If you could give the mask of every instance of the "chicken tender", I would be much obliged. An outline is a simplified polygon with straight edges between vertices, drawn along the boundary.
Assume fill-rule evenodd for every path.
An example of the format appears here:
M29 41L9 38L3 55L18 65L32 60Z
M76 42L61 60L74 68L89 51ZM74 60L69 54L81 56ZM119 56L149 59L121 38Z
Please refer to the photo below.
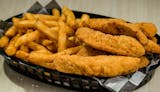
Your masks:
M157 30L156 26L152 23L146 23L140 22L142 23L135 23L135 25L137 25L148 38L150 38L154 37L157 32Z
M147 46L146 44L144 47L146 51L147 52L160 54L160 46L156 43L151 40L148 40Z
M119 35L124 35L131 36L136 38L144 45L146 45L148 41L148 40L144 33L136 26L132 24L124 22L125 21L118 19L120 20L116 19L109 19L111 20L107 19L109 20L105 19L107 20L103 19L89 19L88 21L84 23L84 26L95 29L108 34Z
M136 71L140 68L140 64L141 62L140 58L133 57L119 56L86 56L86 57L74 55L68 56L70 55L66 55L62 56L57 56L54 58L54 62L56 70L57 70L61 72L72 74L75 74L89 76L109 77L112 77L120 75L125 75Z
M142 45L135 39L131 37L122 35L120 36L114 36L109 34L105 34L101 32L93 30L89 28L85 28L85 27L83 28L79 28L76 33L76 35L77 37L88 45L96 49L101 50L114 54L129 56L134 56L139 57L145 54L145 51Z

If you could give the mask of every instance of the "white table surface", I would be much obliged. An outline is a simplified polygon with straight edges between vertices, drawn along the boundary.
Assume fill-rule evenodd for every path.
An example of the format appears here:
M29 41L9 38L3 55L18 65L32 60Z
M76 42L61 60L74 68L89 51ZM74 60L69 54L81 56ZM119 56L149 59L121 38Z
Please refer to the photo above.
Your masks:
M57 0L60 6L61 6L65 5L74 10L84 11L87 12L110 16L117 18L122 18L129 21L134 22L142 22L140 21L150 22L154 23L157 27L160 30L160 0ZM58 87L46 84L32 79L22 75L10 69L7 64L3 62L3 58L1 56L0 58L0 92L75 92L74 90L70 90L62 88L63 87ZM36 0L0 0L0 19L4 20L12 16L26 11ZM155 74L149 83L148 83L144 86L134 91L137 92L159 92L160 90L160 68L157 68ZM38 0L42 5L46 5L50 0ZM160 34L160 31L159 32L158 30L158 34Z

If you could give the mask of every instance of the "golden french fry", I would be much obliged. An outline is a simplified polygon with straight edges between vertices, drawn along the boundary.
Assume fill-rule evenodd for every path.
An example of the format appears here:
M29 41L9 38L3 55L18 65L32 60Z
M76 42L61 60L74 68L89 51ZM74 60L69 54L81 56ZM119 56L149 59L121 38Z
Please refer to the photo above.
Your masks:
M20 50L25 52L29 52L29 49L27 45L21 45L20 48Z
M15 43L20 36L20 34L17 34L17 35L13 37L9 43L9 44L5 50L5 51L8 56L12 56L15 55L15 54L17 50L16 46L15 48Z
M91 17L87 14L82 14L80 21L78 26L81 27L83 27L83 23L89 20L90 18Z
M42 41L42 45L47 46L53 44L53 41L47 39L43 39Z
M83 46L79 45L81 46L78 46L66 49L63 51L56 53L56 55L69 55L77 53Z
M41 50L32 51L31 53L35 53L46 54L53 54L53 53L47 50L45 50L41 49Z
M33 29L28 29L26 33L26 34L29 33L33 32Z
M19 34L23 34L27 32L27 29L17 29L18 33Z
M43 20L51 20L56 21L60 18L58 16L54 16L42 14L34 14L34 16L36 19Z
M16 42L15 43L15 47L17 47L17 48L21 45L23 45L28 44L28 43L39 39L39 31L35 31L33 32L32 32L25 34L18 38Z
M49 27L58 27L59 26L57 21L51 21L46 20L42 21L42 22Z
M16 57L21 59L25 61L28 61L29 53L26 52L21 50L18 50L15 55Z
M19 21L21 21L21 19L19 18L13 17L12 20L14 26L17 26Z
M89 56L89 54L86 47L84 45L77 53L76 55L83 56Z
M63 28L64 31L65 29L65 31L67 35L67 36L71 36L74 35L74 30L63 22L59 22L59 26L60 28L58 29Z
M58 35L58 52L65 50L67 47L67 42L66 39L67 41L67 37L66 28L65 30L66 26L64 22L59 22L60 28Z
M46 46L49 51L53 52L57 52L57 45L54 44Z
M15 35L17 31L16 27L14 26L11 27L6 31L5 35L9 37L11 37L15 36Z
M0 48L4 48L4 47L8 46L9 40L10 39L6 36L2 36L0 39Z
M47 36L49 36L47 37L53 40L56 40L57 39L57 35L53 34L50 30L49 32L49 28L44 24L40 21L37 21L36 26L38 30L39 31L46 35Z
M75 37L73 36L69 37L67 39L67 48L70 48L76 46L78 45L75 43Z
M35 18L33 14L29 13L25 13L24 15L24 19L29 20L35 20Z
M66 22L66 18L64 14L61 14L61 15L58 21L61 22Z
M28 47L34 51L38 51L42 53L43 51L43 53L52 54L52 52L51 52L46 48L43 46L39 44L34 42L30 42L28 46L30 46Z
M16 27L21 28L36 28L35 23L36 25L36 20L21 20L23 21L19 21L16 26Z
M54 8L53 10L52 8L52 15L55 16L60 17L60 11L58 9Z
M66 16L66 23L71 27L74 29L76 28L75 23L76 25L76 18L73 12L68 8L64 6L62 9L62 13Z

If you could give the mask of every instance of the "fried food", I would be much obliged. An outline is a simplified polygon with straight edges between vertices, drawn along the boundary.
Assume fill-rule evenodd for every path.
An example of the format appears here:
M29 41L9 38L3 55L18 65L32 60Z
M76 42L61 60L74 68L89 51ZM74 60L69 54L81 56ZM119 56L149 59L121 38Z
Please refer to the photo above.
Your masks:
M4 47L8 46L9 40L10 39L6 36L4 36L0 38L0 48L6 48Z
M150 63L148 59L145 55L147 53L153 53L160 54L160 46L157 44L158 40L155 35L157 30L154 24L145 22L130 23L122 19L104 18L90 18L90 15L86 14L82 14L81 18L76 18L73 11L68 8L64 6L60 12L57 8L52 9L52 15L42 14L37 14L27 13L23 14L22 18L18 18L14 17L12 19L13 24L4 34L0 39L0 48L2 48L8 56L12 56L35 65L41 66L50 69L65 73L81 75L89 76L106 77L112 77L122 75L126 75L134 72L141 68L145 67Z
M55 16L60 17L60 11L58 9L54 8L53 10L52 8L52 15Z
M25 45L29 43L30 42L37 40L38 40L39 36L39 31L35 31L25 34L18 38L16 42L15 43L15 47L17 48L21 45Z
M157 32L157 30L156 26L152 23L148 23L144 22L146 23L142 22L140 23L135 23L135 25L137 25L148 38L150 38L154 37Z
M76 55L83 56L90 56L103 55L107 55L107 53L106 52L95 49L88 46L83 46L77 53Z
M124 21L120 19L90 19L83 24L83 25L87 27L92 28L96 30L98 30L105 33L109 34L118 35L124 35L131 36L136 38L144 45L146 45L148 41L147 37L144 34L141 30L134 25L129 23L127 23Z
M20 48L20 50L25 52L29 52L29 49L27 45L21 45Z
M146 51L147 52L151 53L155 53L160 54L160 45L159 45L151 40L148 40L148 42L144 47Z
M15 55L16 57L26 61L28 62L29 53L26 52L21 50L18 50Z
M134 57L118 56L86 56L86 57L74 55L66 55L62 56L58 56L54 58L54 62L56 70L66 73L75 74L89 76L107 77L112 77L120 75L125 75L134 72L140 68L140 62L141 62L139 58Z
M19 21L15 26L19 28L36 28L35 23L36 25L36 20L21 20L23 21Z
M88 45L96 49L101 50L112 53L113 54L129 56L134 56L139 57L145 54L145 51L142 45L135 39L131 37L122 35L118 36L114 36L109 34L105 34L95 30L89 28L85 28L86 27L82 28L79 28L76 33L76 35L77 37Z
M74 29L76 28L75 23L76 25L76 18L73 12L68 8L64 6L62 9L62 12L66 18L66 23L71 27Z
M7 30L5 34L7 37L11 37L15 36L15 35L17 31L15 26L10 27L8 30Z
M53 32L48 30L50 30L45 24L40 21L37 21L36 24L36 28L39 29L37 30L41 32L49 38L53 40L57 40L57 35L52 33Z
M5 53L9 56L12 56L16 54L17 48L15 45L15 43L21 35L22 34L18 34L12 38L8 45L5 49Z
M147 66L150 62L147 57L143 56L139 58L141 59L140 65L140 68L143 68Z

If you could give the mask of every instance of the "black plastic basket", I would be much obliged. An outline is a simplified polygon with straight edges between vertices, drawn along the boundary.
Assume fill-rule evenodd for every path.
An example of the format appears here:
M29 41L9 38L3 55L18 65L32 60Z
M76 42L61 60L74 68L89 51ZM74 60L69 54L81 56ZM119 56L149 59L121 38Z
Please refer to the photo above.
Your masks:
M82 76L69 74L62 73L55 70L48 69L43 67L26 62L15 57L10 57L6 55L3 49L0 49L0 53L5 59L5 60L10 67L14 69L14 70L37 80L43 81L43 82L55 85L63 86L64 87L73 89L93 91L109 91L109 90L105 88L101 85L99 81L98 81L93 77ZM148 82L150 80L154 73L154 69L148 73L147 74L143 80L140 84L141 85L136 86L134 89L136 89L142 86ZM6 30L11 24L12 26L11 19L6 20L8 21L3 21L4 25L0 24L0 28ZM108 17L94 14L87 13L85 14L89 14L91 17L106 18L110 18L112 17ZM74 11L76 17L80 17L81 15L85 13L86 12L80 12ZM20 17L23 15L21 14L18 15L14 17ZM129 91L132 90L134 90L132 89L125 89ZM3 26L7 24L8 22L8 26L6 27L7 26ZM160 42L158 34L157 37ZM102 78L106 80L109 78ZM100 77L99 79L101 79Z

